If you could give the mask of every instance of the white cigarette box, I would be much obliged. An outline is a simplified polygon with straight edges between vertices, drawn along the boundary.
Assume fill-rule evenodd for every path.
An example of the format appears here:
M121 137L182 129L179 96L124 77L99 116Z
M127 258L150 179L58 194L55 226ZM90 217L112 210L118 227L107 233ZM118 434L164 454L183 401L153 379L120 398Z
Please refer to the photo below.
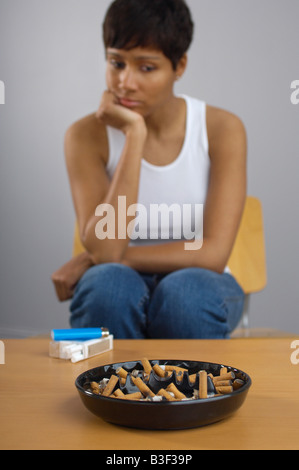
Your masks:
M62 359L67 360L71 360L71 362L75 363L80 361L109 351L113 349L113 335L108 335L110 336L102 338L84 341L50 341L49 348L49 353L50 357Z

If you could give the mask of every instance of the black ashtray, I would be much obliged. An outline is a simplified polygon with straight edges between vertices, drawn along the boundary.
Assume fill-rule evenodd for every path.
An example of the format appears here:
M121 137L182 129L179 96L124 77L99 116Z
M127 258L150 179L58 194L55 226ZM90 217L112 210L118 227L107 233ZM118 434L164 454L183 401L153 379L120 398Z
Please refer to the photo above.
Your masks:
M162 388L166 388L170 383L174 383L179 390L184 393L187 399L179 401L168 401L163 399L157 402L145 399L140 401L134 400L127 400L94 394L90 389L90 383L95 382L99 383L104 379L109 379L112 375L116 375L119 368L125 369L128 373L127 379L123 385L120 381L115 385L115 389L119 388L125 393L133 393L139 390L131 379L131 374L143 374L143 366L141 361L134 361L104 365L87 371L79 375L75 381L75 385L84 404L89 411L110 423L135 428L163 430L172 429L185 429L197 427L217 422L230 416L241 407L245 400L252 382L248 374L236 368L221 364L194 361L172 360L149 360L152 365L157 364L161 366L171 365L189 370L178 380L175 372L166 378L159 377L152 371L147 383L155 394ZM208 398L194 398L194 391L198 390L199 384L199 372L203 370L214 376L219 376L223 367L243 384L237 389L224 395L217 395L214 385L212 381L208 376ZM189 375L197 374L195 383L190 383Z

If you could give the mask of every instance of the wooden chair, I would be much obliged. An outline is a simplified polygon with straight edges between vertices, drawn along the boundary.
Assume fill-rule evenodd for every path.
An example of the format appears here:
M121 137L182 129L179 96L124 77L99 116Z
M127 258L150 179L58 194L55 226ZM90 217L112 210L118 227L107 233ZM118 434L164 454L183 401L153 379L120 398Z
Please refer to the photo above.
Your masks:
M74 235L73 242L72 256L74 257L86 251L82 244L80 239L79 228L77 221L75 223Z
M245 293L245 305L240 325L247 330L249 326L249 303L250 295L264 289L267 283L266 261L264 235L262 206L260 200L252 196L248 196L246 202L241 222L233 250L229 259L228 266L231 272L243 289Z
M241 222L233 250L229 259L228 266L231 272L243 289L245 293L245 306L241 322L242 328L248 328L249 324L249 299L251 294L263 290L267 283L266 265L262 208L261 203L257 198L248 195L246 202ZM78 229L78 225L76 222L75 229L73 247L73 256L80 254L85 250L81 243Z

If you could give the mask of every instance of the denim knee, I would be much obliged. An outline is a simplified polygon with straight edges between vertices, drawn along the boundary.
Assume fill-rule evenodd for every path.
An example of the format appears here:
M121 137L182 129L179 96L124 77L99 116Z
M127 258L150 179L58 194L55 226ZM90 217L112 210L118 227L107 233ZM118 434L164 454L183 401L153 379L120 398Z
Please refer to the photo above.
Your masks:
M143 337L146 320L144 310L144 306L148 298L148 289L139 275L135 271L128 267L117 263L106 263L108 264L97 265L89 269L80 280L77 287L70 307L71 315L70 322L72 327L86 327L103 326L109 328L110 332L117 338L124 338Z
M237 318L241 317L243 293L236 281L228 274L219 274L212 271L199 268L187 268L167 275L160 283L154 293L149 311L149 329L151 337L178 338L226 338L231 330L230 318L232 314Z

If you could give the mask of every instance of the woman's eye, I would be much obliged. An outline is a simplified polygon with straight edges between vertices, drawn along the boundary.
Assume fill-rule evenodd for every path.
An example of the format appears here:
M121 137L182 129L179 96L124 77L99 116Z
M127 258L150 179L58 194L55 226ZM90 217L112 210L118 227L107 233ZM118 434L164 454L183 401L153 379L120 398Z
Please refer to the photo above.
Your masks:
M150 72L155 70L155 67L153 66L147 65L145 65L141 67L141 70L145 72Z
M110 64L116 69L122 69L126 66L125 65L123 62L112 59L111 61L110 59Z

